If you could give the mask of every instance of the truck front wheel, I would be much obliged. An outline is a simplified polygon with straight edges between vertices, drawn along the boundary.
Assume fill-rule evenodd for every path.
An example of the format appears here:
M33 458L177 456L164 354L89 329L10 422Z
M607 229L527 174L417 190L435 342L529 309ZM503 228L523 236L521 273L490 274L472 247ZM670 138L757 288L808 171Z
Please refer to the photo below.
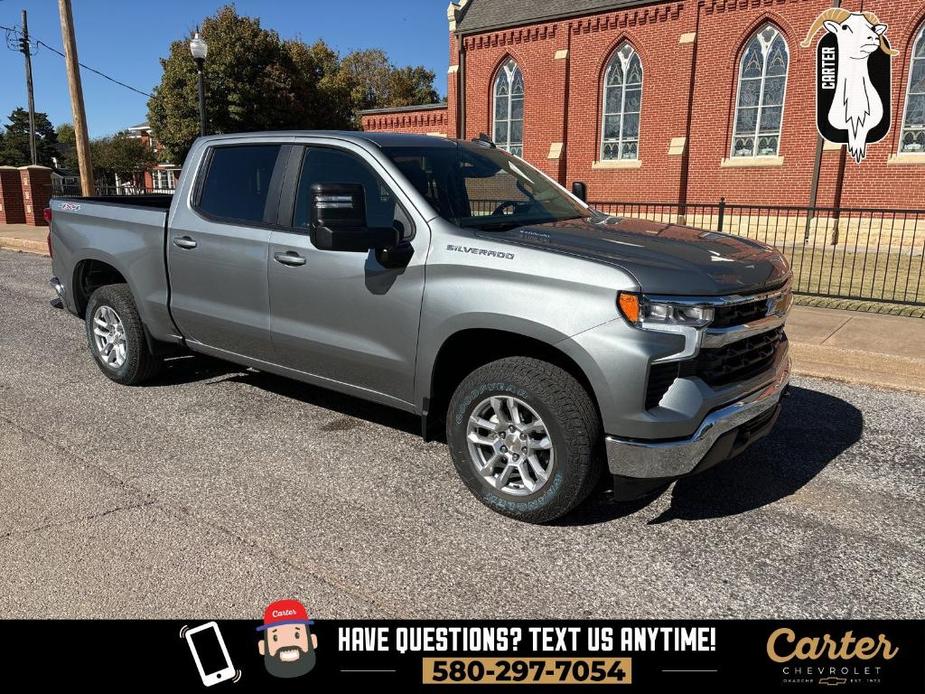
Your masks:
M601 426L591 399L579 382L566 371L548 362L526 357L511 357L489 363L474 371L462 381L451 398L447 419L447 438L455 467L468 488L482 503L503 514L526 522L541 523L554 520L566 514L582 502L596 485L602 471Z
M126 283L102 286L93 292L88 302L85 315L86 330L90 352L101 371L111 380L124 385L139 385L152 377L158 370L161 364L160 360L150 353L145 337L143 326L131 293Z

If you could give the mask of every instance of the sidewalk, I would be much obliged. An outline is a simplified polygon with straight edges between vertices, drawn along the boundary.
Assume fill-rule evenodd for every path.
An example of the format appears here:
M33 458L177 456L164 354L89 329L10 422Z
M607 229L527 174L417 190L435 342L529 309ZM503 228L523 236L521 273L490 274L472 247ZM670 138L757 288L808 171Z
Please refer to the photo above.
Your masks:
M23 251L48 255L47 241L48 227L37 227L25 224L1 224L0 229L0 248Z
M832 309L794 306L787 323L787 334L790 339L795 373L799 374L920 392L925 393L925 320L921 319Z
M907 390L925 393L925 319L913 318L798 305L793 308L787 324L787 333L790 340L794 374L834 379L842 381ZM30 252L47 256L47 227L34 227L26 225L0 225L0 248Z

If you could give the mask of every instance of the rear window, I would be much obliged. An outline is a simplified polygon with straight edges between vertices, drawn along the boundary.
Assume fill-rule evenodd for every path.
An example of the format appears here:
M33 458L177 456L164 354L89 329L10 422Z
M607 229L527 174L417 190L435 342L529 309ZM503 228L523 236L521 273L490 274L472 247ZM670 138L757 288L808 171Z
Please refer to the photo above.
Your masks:
M270 181L281 146L270 144L216 147L212 151L208 171L200 192L198 207L203 213L220 218L245 222L264 222Z

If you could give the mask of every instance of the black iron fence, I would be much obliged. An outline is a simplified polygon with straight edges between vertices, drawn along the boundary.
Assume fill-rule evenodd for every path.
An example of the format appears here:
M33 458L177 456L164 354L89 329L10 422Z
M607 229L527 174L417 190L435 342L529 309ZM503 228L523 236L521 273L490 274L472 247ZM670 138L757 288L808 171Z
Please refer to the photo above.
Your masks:
M109 196L124 195L128 196L154 194L171 194L175 193L175 187L148 187L129 184L116 185L106 182L96 182L96 194L102 196ZM52 191L55 196L66 196L71 195L78 196L83 195L79 181L64 181L52 178Z
M617 216L646 219L665 224L684 224L709 231L719 231L751 238L774 246L787 256L793 270L795 291L804 294L845 299L920 305L925 305L925 210L901 210L858 208L763 206L729 204L722 198L718 203L698 204L610 202L592 202L593 206L603 212Z

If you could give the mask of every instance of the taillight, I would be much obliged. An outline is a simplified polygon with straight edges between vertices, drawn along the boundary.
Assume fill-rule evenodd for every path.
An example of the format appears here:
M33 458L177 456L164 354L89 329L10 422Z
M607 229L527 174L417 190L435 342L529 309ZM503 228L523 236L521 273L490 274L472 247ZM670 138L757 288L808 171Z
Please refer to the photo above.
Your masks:
M51 224L52 218L52 212L51 208L45 208L43 212L43 216L46 223Z

